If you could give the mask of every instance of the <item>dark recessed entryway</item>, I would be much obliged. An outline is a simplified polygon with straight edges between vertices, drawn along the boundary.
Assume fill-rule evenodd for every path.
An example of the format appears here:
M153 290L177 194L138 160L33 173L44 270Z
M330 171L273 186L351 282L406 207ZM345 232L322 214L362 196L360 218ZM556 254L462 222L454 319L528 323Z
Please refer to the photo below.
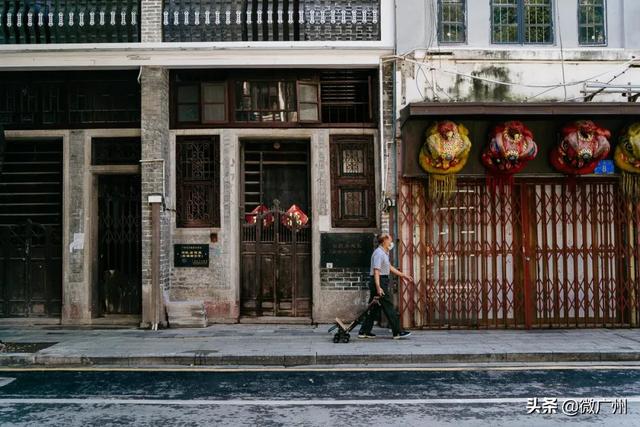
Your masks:
M309 141L271 140L267 141L243 141L243 195L241 213L241 314L245 316L274 316L307 317L311 316L311 215L309 165ZM308 221L297 222L287 211L294 204L308 217ZM259 206L264 210L259 214L252 217L251 212Z

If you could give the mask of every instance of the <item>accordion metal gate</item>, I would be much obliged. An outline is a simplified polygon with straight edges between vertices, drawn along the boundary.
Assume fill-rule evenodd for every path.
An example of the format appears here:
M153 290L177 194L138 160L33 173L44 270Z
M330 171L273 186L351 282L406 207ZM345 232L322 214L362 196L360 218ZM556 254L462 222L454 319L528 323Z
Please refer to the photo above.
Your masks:
M638 284L640 280L639 252L640 204L633 204L623 199L616 177L606 178L587 178L574 181L557 178L518 179L512 187L488 187L484 179L460 180L453 198L445 204L433 204L426 199L426 183L422 180L401 180L398 209L400 267L414 275L415 283L403 283L400 288L399 306L405 327L466 327L499 328L626 326L638 326Z

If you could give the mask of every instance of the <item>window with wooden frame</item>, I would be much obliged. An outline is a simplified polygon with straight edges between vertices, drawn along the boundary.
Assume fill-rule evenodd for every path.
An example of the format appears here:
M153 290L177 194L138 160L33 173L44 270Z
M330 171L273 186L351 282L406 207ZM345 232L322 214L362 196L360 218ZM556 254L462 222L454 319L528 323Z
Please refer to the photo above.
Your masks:
M368 136L332 136L330 144L332 215L332 227L376 227L374 152L373 138Z
M322 114L322 122L335 124L342 123L363 123L372 122L374 118L373 110L372 81L373 76L365 70L328 70L320 73L321 100Z
M176 214L178 227L220 227L220 145L218 136L185 136L177 138L176 145Z
M227 121L226 113L227 107L226 101L227 97L227 87L226 82L207 82L202 84L202 123L223 123Z
M320 122L320 88L318 82L310 81L298 81L298 109L300 122Z

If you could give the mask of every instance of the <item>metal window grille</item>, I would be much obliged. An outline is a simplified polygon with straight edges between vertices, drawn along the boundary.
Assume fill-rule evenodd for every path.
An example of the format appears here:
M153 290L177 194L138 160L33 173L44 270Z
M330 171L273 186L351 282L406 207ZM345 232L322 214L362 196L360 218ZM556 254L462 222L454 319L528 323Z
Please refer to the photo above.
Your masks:
M322 119L323 123L364 123L373 121L373 112L371 108L371 82L372 78L370 72L350 70L321 71L320 78Z
M605 0L579 0L578 7L578 15L579 43L583 45L604 45L607 41L606 37Z
M492 0L491 6L492 24L492 43L533 44L545 44L553 42L553 10L551 0Z
M439 0L439 20L438 27L439 41L442 43L464 43L466 40L466 0Z
M182 227L220 227L220 170L219 137L181 137L176 142L176 147L177 201L176 206L177 226Z

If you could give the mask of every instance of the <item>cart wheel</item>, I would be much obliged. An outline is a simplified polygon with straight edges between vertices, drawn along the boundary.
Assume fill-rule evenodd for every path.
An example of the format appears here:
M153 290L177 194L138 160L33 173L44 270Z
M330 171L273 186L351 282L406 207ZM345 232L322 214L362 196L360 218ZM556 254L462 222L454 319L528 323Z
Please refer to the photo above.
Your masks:
M340 335L340 333L336 333L333 338L333 342L335 343L339 343L341 338Z
M345 334L342 338L342 342L344 343L348 343L350 339L350 334L346 333L348 334Z

